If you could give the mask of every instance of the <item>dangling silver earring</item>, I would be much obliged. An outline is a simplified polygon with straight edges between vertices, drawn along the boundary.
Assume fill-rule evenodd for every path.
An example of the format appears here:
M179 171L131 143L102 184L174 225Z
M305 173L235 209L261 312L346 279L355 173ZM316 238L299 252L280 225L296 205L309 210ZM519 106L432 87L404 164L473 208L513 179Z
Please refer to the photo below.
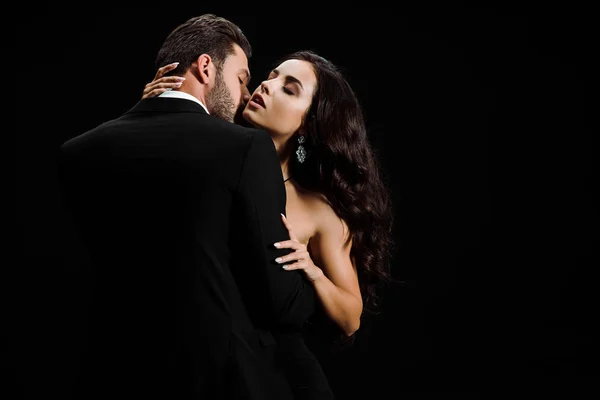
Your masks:
M297 159L299 163L303 163L305 161L307 152L302 144L304 143L305 139L303 135L299 135L298 137L298 141L299 145L296 151L296 153Z

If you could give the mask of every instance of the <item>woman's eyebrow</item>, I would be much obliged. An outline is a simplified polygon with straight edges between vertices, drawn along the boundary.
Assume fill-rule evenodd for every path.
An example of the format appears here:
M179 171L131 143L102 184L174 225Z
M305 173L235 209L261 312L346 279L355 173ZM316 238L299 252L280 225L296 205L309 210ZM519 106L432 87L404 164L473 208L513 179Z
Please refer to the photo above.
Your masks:
M304 89L301 81L297 78L291 75L286 75L284 78L285 82L288 83L290 83L289 82L298 84L302 90ZM280 72L279 70L275 69L274 69L270 72L273 73L277 76L279 76Z

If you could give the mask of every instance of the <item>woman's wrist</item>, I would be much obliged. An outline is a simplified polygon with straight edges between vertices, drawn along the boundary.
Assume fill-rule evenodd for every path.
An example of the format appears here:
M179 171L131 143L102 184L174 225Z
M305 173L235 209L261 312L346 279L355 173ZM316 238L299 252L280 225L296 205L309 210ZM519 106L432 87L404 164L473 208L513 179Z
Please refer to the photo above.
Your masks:
M307 275L308 278L313 285L325 279L326 279L322 269L316 266L314 266L313 270L308 274Z

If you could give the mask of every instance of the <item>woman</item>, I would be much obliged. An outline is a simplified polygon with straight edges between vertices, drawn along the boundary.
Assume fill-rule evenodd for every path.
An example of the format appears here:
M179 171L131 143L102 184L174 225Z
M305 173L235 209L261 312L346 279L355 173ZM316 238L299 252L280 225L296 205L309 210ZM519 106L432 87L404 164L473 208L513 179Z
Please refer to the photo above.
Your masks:
M286 271L301 270L312 283L322 306L323 321L330 321L335 332L347 340L354 337L366 312L376 311L378 304L378 288L390 278L389 263L391 240L392 213L390 196L382 177L378 162L369 141L361 107L349 84L334 64L310 51L298 51L284 58L256 89L242 111L242 117L249 125L266 130L275 143L284 177L287 196L286 211L287 217L281 216L292 238L273 245L296 250L279 261ZM175 67L166 66L159 69L154 80L146 85L142 98L152 97L179 86L177 77L163 76ZM285 340L302 340L301 335L288 335ZM300 368L290 374L301 373Z

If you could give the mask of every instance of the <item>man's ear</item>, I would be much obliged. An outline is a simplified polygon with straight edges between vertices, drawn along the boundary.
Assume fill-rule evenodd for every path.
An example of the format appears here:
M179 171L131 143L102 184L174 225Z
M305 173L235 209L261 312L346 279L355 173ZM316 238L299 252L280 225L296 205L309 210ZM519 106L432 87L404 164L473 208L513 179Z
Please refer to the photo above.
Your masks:
M214 65L210 56L206 54L201 54L196 61L196 66L197 77L200 82L204 84L209 84L213 74L215 70Z

